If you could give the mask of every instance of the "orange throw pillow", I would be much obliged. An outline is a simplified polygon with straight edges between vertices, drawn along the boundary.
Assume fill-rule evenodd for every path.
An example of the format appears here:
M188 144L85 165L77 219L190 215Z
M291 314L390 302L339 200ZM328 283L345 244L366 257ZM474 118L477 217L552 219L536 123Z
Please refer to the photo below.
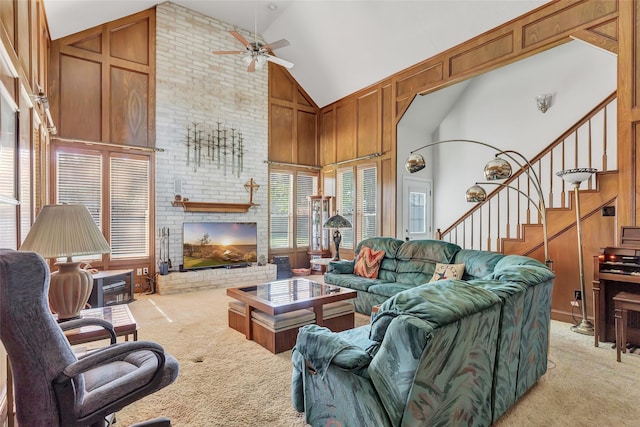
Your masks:
M384 250L375 251L368 247L362 246L358 255L354 268L354 273L357 275L368 278L377 278L381 262L385 254Z

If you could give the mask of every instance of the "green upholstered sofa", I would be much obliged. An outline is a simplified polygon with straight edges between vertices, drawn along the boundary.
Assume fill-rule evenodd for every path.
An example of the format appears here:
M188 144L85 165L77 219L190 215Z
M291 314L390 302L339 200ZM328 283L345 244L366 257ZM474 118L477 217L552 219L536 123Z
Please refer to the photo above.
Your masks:
M462 250L460 246L439 240L423 240L405 241L393 238L378 237L362 240L356 247L354 260L331 261L323 280L327 283L357 290L355 305L358 312L369 315L373 306L378 305L399 292L429 282L433 275L437 263L450 264L465 264L463 280L482 278L491 272L503 255L498 253L472 250ZM382 249L385 253L380 265L377 278L373 279L362 277L354 274L355 259L364 245L377 251Z
M307 423L313 426L487 426L492 424L528 390L546 372L551 300L554 274L540 262L527 257L461 249L455 245L437 241L402 242L395 239L376 238L362 243L378 243L392 249L397 246L383 262L384 271L363 290L365 283L356 278L360 312L374 303L381 305L368 325L338 333L313 325L302 327L293 351L292 400L296 411L304 412ZM407 254L420 254L421 259L433 258L429 262L466 263L464 280L443 280L432 283L418 283L425 278L430 279L433 270L408 259ZM326 276L337 278L333 282L343 287L347 282L339 278L353 276L342 261L337 268L346 268L338 274L335 268ZM380 293L394 286L396 291L387 297Z

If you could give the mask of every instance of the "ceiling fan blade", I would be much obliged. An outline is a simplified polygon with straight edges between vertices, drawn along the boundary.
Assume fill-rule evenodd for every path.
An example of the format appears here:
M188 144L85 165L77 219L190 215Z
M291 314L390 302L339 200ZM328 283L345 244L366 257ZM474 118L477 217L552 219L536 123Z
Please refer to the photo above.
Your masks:
M246 53L246 51L212 51L213 54L241 54Z
M277 64L289 69L293 67L295 65L294 64L288 61L278 57L270 55L265 55L266 60Z
M230 34L234 36L242 45L248 48L250 45L250 44L242 35L235 31L230 31Z
M247 69L248 72L255 72L256 66L256 60L254 59L253 58L249 65Z
M289 41L285 39L281 39L272 43L267 44L262 47L271 51L284 47L288 46L290 45Z

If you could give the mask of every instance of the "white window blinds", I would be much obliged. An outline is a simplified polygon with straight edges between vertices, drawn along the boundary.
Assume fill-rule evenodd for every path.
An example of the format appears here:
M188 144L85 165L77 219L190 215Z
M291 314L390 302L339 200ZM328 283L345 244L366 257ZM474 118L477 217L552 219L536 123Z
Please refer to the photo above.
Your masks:
M291 174L286 173L272 172L270 175L269 187L270 197L270 216L269 239L270 248L275 249L290 248L292 244L290 219L292 216L292 205L291 201L292 187L293 182Z
M346 169L337 171L337 178L336 183L337 187L336 208L337 213L348 219L353 226L354 224L354 174L352 169ZM354 249L354 237L353 228L349 229L341 229L342 240L341 244L341 248L350 249Z
M357 241L359 242L368 238L378 236L377 221L377 170L375 166L358 168L358 191L357 204L358 208L357 233Z
M113 157L111 161L110 174L110 214L111 220L110 229L111 259L136 258L149 257L149 179L149 163L147 159L137 159Z
M316 193L317 185L317 177L297 173L296 182L296 247L309 247L311 217L310 216L310 203L308 197Z
M65 203L72 204L78 203L87 207L98 227L102 230L102 157L100 153L80 153L59 151L56 156L56 173L57 204Z

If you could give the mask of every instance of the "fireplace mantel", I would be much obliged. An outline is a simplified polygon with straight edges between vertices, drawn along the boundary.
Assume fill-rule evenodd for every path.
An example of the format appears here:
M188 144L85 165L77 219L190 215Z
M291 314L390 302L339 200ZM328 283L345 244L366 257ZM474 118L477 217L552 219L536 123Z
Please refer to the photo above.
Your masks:
M186 200L176 200L172 202L172 206L177 207L182 207L185 212L221 213L241 213L248 212L248 209L254 206L259 206L258 204L252 203L235 203L223 202L219 203L213 202L198 202Z

